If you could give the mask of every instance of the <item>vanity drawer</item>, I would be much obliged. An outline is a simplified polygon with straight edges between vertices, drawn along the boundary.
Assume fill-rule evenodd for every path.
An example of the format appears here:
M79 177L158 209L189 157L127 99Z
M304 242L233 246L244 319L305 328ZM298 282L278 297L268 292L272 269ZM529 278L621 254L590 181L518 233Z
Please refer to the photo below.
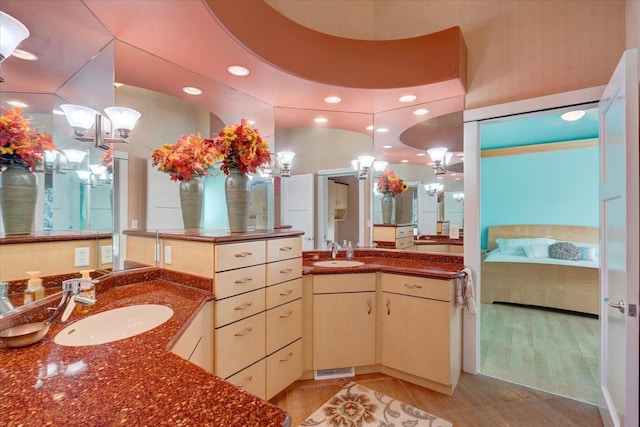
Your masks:
M251 291L265 286L265 264L218 273L214 274L214 295L219 300L242 293Z
M230 376L261 359L265 357L265 316L264 312L230 325L215 329L215 371L216 375L226 378Z
M265 393L266 387L266 360L263 359L232 376L226 379L229 382L237 387L246 391L262 399L266 399Z
M286 259L301 257L301 249L302 245L300 237L295 237L293 238L269 239L266 243L266 256L267 262L279 261Z
M215 312L214 310L215 327L220 327L237 321L261 312L265 310L265 289L264 288L238 295L219 301L215 301Z
M224 271L239 268L265 263L265 243L262 239L261 241L255 241L227 244L216 244L215 248L214 263L216 272Z
M301 257L287 260L275 262L267 264L266 271L267 269L267 286L273 285L279 283L297 278L302 276L302 262Z
M382 275L382 291L438 300L443 301L451 301L453 297L452 293L453 287L448 280L440 280L421 277L417 277L391 274L386 273Z
M302 278L300 278L275 285L266 288L266 308L269 309L297 299L302 296Z
M295 381L302 375L302 340L300 339L268 357L266 362L267 376L266 399L270 399Z
M409 236L401 238L396 239L396 249L403 249L414 246L414 239L413 235L409 235Z
M350 274L339 274L317 275L313 277L313 294L333 293L356 292L368 292L376 290L376 273L352 273Z
M301 337L302 333L302 299L297 300L267 311L266 314L266 354L269 354Z
M399 239L411 237L413 240L413 226L406 226L402 227L398 227L396 230L396 239Z

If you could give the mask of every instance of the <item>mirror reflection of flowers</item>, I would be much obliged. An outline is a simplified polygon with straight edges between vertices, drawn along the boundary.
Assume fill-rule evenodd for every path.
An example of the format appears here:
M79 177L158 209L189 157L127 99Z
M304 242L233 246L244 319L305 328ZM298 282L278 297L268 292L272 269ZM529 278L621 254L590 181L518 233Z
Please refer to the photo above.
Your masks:
M384 170L378 179L377 182L378 191L382 194L389 194L393 197L395 197L408 189L408 184L397 175L394 171L390 170Z
M100 164L105 167L107 172L112 173L113 171L113 146L114 145L110 144L108 150L105 151L102 155L100 159Z
M230 169L237 169L241 174L254 173L259 166L270 162L269 144L261 138L259 132L246 119L242 119L239 124L225 126L214 141L215 146L221 154L222 160L221 170L228 176Z
M195 177L207 176L210 174L209 170L213 168L220 156L220 154L215 147L212 139L202 139L200 132L195 135L191 134L181 136L175 144L167 143L155 149L152 154L152 166L158 166L158 170L170 174L170 179L174 181L188 181Z
M32 118L24 118L21 110L17 108L9 110L1 106L2 112L0 119L0 165L5 165L14 164L23 166L32 172L36 170L37 164L43 161L45 151L61 151L53 141L50 133L41 133L31 128L31 124Z

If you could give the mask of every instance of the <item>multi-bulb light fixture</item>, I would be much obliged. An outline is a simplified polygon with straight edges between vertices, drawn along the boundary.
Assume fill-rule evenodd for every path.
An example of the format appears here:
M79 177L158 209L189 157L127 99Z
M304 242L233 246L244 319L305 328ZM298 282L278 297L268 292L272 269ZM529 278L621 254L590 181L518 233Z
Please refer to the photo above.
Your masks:
M447 153L447 148L439 147L435 147L428 150L427 151L431 158L434 163L434 175L446 175L446 165L445 160Z
M29 37L30 33L26 26L15 18L9 15L4 12L0 11L0 64L12 54L20 42ZM0 83L4 81L4 80L0 75Z
M121 107L111 107L105 108L105 112L108 118L104 118L99 112L87 107L69 104L64 104L60 106L65 114L69 124L74 130L74 136L76 140L87 142L94 142L96 147L104 149L109 149L109 144L118 143L127 143L127 139L141 115L138 111L129 108ZM87 135L87 133L95 124L95 130L93 135ZM113 137L114 128L118 133L118 138Z
M361 155L356 159L351 161L352 167L356 173L356 177L361 180L366 180L369 176L369 171L373 164L375 159L375 157L367 155Z

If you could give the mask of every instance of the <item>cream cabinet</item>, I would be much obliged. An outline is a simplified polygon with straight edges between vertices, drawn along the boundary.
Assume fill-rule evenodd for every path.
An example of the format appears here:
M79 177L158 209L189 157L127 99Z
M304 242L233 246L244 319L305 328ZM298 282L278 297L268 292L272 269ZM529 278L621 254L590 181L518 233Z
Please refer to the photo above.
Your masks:
M415 377L428 383L419 383L447 394L451 394L457 383L461 369L461 310L455 306L455 280L448 281L384 273L381 275L382 343L382 365L398 373L410 376L403 379L411 380Z
M313 281L313 369L317 370L374 365L376 354L376 274L372 273L356 274L316 275Z
M268 399L300 377L302 368L301 336L302 332L302 283L301 237L293 237L215 245L215 272L214 276L215 310L214 321L215 333L215 374L264 399Z
M348 194L349 186L350 185L329 180L328 183L328 214L334 214L334 220L341 220L345 218L348 207Z
M414 228L412 224L394 225L396 224L374 224L373 239L377 247L391 249L402 249L406 250L413 249L414 241Z
M213 373L214 371L214 365L213 356L214 352L213 333L213 302L207 302L200 310L185 330L176 341L171 351L181 357L201 367L207 371Z
M464 253L464 245L448 244L444 243L442 244L417 245L415 245L416 249L421 252L438 252L460 254Z

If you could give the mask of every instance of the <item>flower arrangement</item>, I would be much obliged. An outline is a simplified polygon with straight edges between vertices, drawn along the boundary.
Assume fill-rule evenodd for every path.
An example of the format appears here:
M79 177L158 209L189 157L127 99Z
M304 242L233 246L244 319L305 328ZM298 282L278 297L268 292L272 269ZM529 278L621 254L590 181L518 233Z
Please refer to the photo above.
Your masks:
M378 192L385 194L389 194L393 197L395 197L408 189L408 184L401 179L397 175L394 171L390 170L384 170L377 181Z
M159 171L165 172L170 174L170 179L174 181L186 181L192 179L193 177L206 176L210 174L209 170L214 167L217 161L220 157L220 154L216 148L212 139L202 139L200 132L196 135L191 134L181 136L175 144L167 143L155 149L152 154L152 166L158 166Z
M108 150L103 153L100 159L100 164L105 167L107 172L112 173L113 171L113 145L111 144L108 149Z
M35 171L37 164L43 161L45 151L54 150L60 150L53 141L51 135L47 133L41 133L31 128L31 118L24 118L22 111L18 108L8 110L2 106L2 113L0 120L0 165L4 165L15 164L23 166L32 172Z
M270 162L269 144L261 138L259 133L246 119L242 119L239 124L225 126L214 141L214 145L221 155L222 161L221 169L227 176L231 169L238 169L241 174L252 173L262 165Z

